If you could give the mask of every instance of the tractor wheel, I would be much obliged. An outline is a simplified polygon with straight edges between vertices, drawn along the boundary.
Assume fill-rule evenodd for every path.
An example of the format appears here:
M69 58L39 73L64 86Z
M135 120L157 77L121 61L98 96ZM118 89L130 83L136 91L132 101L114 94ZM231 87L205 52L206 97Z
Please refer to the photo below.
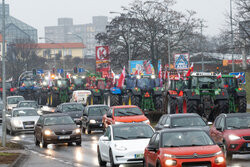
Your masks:
M183 113L197 113L198 111L198 106L197 101L193 100L189 100L188 98L184 98L183 102L183 106L182 109Z
M131 104L134 105L141 107L140 106L140 97L138 96L132 95L131 98Z
M175 100L170 96L168 96L167 109L167 114L175 114Z
M99 97L95 96L93 96L93 104L100 104L99 101Z
M115 95L111 94L110 101L110 105L113 106L120 105L119 100L119 95Z
M158 110L162 108L162 97L160 96L156 96L155 99L155 109L159 109Z
M212 113L212 117L209 117L212 119L209 121L214 121L216 118L218 116L222 113L228 113L229 111L229 104L227 100L221 100L217 102L218 106L218 109L216 110Z
M238 105L239 103L238 112L243 113L245 113L247 109L247 106L246 103L247 105L246 100L246 96L242 97L239 97L239 101Z
M52 107L56 107L59 103L59 99L58 95L54 94L52 94L52 100L51 105Z

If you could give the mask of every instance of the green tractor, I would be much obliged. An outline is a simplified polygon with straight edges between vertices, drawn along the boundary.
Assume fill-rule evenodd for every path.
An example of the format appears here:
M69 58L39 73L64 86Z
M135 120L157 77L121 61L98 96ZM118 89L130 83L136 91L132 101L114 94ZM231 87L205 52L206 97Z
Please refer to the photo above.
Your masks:
M84 84L85 85L86 84L86 80L85 76L81 76L75 75L71 77L71 85L73 88L73 90L84 90L85 88Z
M197 113L201 116L208 121L213 121L219 114L224 113L228 113L229 109L229 96L226 89L224 89L220 87L221 79L218 78L217 74L208 72L193 72L189 78L188 77L188 82L187 89L184 90L183 103L183 113Z
M222 75L222 79L221 86L225 88L227 91L229 95L229 112L231 113L236 112L240 112L245 113L247 109L246 92L247 91L243 89L239 83L236 77L232 75Z
M48 105L54 107L55 107L61 103L63 103L68 102L72 93L73 88L71 86L70 88L70 83L69 79L55 79L54 81L53 79L53 84L50 88L50 90L48 98Z

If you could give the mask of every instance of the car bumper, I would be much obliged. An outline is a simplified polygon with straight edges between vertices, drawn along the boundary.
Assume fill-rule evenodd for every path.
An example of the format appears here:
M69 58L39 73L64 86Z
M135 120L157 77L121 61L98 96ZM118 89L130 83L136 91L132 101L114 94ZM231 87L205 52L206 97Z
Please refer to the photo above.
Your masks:
M58 136L60 135L55 135L53 136L44 136L44 141L49 144L65 143L72 142L81 142L81 135L64 135Z
M237 141L235 141L227 142L228 146L227 144L227 149L230 153L237 154L250 154L250 140L247 140L241 139Z
M128 151L117 151L113 149L112 152L114 157L113 157L115 165L116 164L127 164L142 163L143 161L144 154L144 150Z
M25 128L23 127L11 127L13 132L17 133L20 132L29 132L30 130L30 132L34 131L34 127Z
M98 123L91 124L89 122L89 126L88 124L90 130L103 130L104 128L104 126L102 122Z

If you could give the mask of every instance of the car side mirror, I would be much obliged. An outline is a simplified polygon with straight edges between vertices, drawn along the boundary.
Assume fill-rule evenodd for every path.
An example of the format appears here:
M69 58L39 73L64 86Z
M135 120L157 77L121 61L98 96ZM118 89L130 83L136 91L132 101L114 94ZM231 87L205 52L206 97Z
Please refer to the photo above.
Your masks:
M166 124L162 127L166 128L170 128L170 125L168 124Z
M101 141L109 141L109 137L107 136L102 136L101 139Z

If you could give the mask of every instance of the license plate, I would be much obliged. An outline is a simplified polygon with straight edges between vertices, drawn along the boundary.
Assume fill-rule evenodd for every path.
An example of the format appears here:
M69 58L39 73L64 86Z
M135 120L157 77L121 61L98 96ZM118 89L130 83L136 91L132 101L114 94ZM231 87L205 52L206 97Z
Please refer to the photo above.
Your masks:
M144 157L144 154L135 154L135 158L139 158L137 159L142 158Z
M59 136L60 141L61 140L66 139L70 139L70 136Z
M247 147L250 148L250 143L247 143Z
M34 127L34 125L25 125L25 129L26 128Z

